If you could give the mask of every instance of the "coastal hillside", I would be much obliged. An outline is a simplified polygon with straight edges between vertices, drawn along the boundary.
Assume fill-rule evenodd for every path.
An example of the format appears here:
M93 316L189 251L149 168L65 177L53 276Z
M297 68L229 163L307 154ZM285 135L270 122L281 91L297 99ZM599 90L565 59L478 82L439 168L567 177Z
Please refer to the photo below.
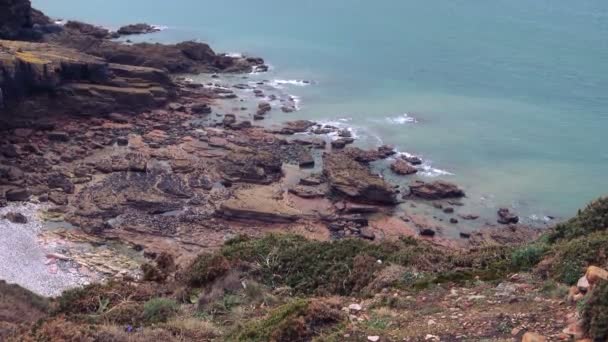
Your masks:
M400 153L391 145L362 148L354 131L330 124L298 118L298 100L267 81L248 81L252 75L269 72L263 58L216 52L206 43L194 41L166 44L132 42L135 36L153 34L160 29L148 24L132 23L113 30L78 21L56 22L33 8L28 0L0 0L0 325L0 341L526 341L608 341L608 198L599 198L562 223L548 217L549 227L528 226L511 207L495 210L491 219L483 218L467 203L468 189L445 179L415 178L425 170L421 157ZM275 115L292 115L294 119L272 124ZM209 81L195 81L203 74Z
M533 242L514 246L491 247L460 251L439 248L427 242L406 238L393 242L374 243L359 239L344 239L328 242L310 240L297 235L273 234L258 238L240 236L228 241L218 251L200 254L186 268L178 268L169 255L163 253L141 267L145 275L141 281L113 281L64 292L60 297L49 300L17 287L4 285L0 308L3 338L16 341L314 341L454 341L458 340L525 341L605 341L608 336L606 292L608 288L606 228L596 228L608 215L606 198L592 203L577 216Z

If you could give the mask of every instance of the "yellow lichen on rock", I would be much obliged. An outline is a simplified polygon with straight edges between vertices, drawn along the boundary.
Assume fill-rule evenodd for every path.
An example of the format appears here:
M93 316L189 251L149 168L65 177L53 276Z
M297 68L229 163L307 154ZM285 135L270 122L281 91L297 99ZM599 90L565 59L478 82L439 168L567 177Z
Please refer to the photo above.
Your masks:
M592 285L596 283L601 279L606 280L608 280L608 271L599 267L595 266L589 266L586 273L586 277L590 285L591 284Z

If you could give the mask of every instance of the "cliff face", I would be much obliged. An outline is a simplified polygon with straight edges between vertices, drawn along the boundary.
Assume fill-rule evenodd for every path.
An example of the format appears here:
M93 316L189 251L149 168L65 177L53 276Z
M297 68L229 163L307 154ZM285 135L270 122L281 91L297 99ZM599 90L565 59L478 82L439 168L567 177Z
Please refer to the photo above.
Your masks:
M0 40L0 105L4 113L35 112L39 110L45 112L59 112L80 115L92 115L118 110L139 110L158 105L167 101L174 94L174 85L167 74L159 70L148 68L110 64L100 58L81 53L75 50L50 44Z
M0 38L7 39L12 39L23 38L24 35L27 35L27 31L31 29L33 25L32 18L32 12L31 5L29 0L0 0Z

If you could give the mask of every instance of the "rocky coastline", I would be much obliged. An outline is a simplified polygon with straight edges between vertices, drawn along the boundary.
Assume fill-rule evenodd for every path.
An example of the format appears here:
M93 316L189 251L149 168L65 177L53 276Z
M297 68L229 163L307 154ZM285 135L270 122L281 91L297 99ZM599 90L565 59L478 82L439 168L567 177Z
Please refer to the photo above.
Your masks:
M271 231L297 232L306 231L312 236L324 239L358 236L370 240L408 236L430 238L434 243L462 247L485 239L452 242L423 219L396 213L395 206L407 200L442 201L465 196L456 185L441 181L432 183L412 182L409 189L399 189L372 172L367 163L392 157L395 153L389 145L371 151L346 146L354 141L349 132L303 120L288 122L276 129L257 126L239 115L216 112L215 106L233 92L196 83L176 76L185 73L246 73L266 67L262 58L218 55L205 43L187 42L172 45L123 43L112 40L117 34L135 34L127 29L115 33L89 24L72 21L57 27L46 17L38 26L38 41L0 41L3 105L1 120L2 136L2 202L29 200L51 204L55 213L79 230L131 244L153 256L170 250L185 261L208 248L218 248L228 237L243 234L261 235ZM415 161L405 157L396 159L392 168L397 174L406 175L413 173ZM524 227L513 227L518 233L495 231L514 241L538 234ZM253 111L262 117L273 108L262 100ZM220 115L215 123L201 124L200 119ZM327 140L327 134L337 134L338 140ZM309 136L294 135L309 132Z
M169 45L144 43L132 44L113 40L119 36L151 33L157 29L147 24L128 25L115 32L74 20L58 26L23 0L0 0L0 203L13 230L21 224L36 224L41 256L33 262L34 268L17 264L28 272L48 271L72 279L49 289L35 279L16 280L21 286L45 296L57 295L64 289L105 281L129 282L146 278L146 264L160 265L160 258L170 258L174 269L188 269L200 254L221 251L226 241L242 236L262 239L270 233L296 234L315 241L362 240L373 244L398 243L409 237L434 247L463 252L527 243L542 234L539 230L519 224L517 215L503 208L496 213L499 225L460 233L457 237L449 236L430 218L397 209L405 203L431 205L438 214L446 216L446 225L476 220L478 216L463 209L459 200L467 195L459 186L442 180L431 182L411 181L408 187L397 187L373 171L369 163L390 159L390 170L400 177L410 177L421 162L416 156L398 156L390 145L367 151L350 145L356 140L345 130L304 120L295 120L273 128L256 125L274 110L265 100L250 108L240 108L241 115L219 110L218 105L237 96L232 91L193 82L182 75L206 73L220 79L226 74L244 74L268 70L262 57L219 55L206 44L192 41ZM282 113L296 111L292 102L281 106ZM351 316L360 314L354 309Z

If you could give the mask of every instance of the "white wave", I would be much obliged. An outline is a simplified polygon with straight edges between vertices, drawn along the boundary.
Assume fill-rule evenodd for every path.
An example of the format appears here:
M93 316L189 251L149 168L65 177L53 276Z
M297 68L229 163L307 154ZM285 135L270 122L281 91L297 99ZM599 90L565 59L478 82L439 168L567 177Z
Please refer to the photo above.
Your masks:
M339 130L345 129L350 132L352 138L357 139L360 137L360 131L358 128L345 124L353 119L349 118L340 118L336 120L332 120L320 121L318 123L321 127L328 126L335 127ZM327 134L325 134L333 140L336 140L340 138L338 131L334 131Z
M274 80L273 80L268 83L269 85L279 89L286 85L289 86L307 86L311 84L311 82L310 81L302 80L290 80L276 79Z
M243 54L242 53L234 52L228 52L230 53L226 53L225 56L233 58L242 58L243 56Z
M270 64L266 63L265 65L267 66L267 70L263 71L261 71L256 67L258 66L254 66L252 70L249 74L250 75L257 75L264 74L268 71L271 71L275 68Z
M529 219L533 221L540 221L546 223L550 222L551 221L555 219L549 216L543 216L541 217L535 214L533 214L529 216Z
M54 23L54 24L62 26L66 24L67 21L63 19L57 19L59 20L55 20Z
M394 117L387 117L386 119L389 123L396 124L398 124L417 123L417 120L413 117L408 114L409 113L404 113L404 114Z
M169 27L164 25L152 25L150 26L156 30L163 31L169 29Z
M437 168L432 167L430 163L428 162L424 162L423 164L418 166L419 172L419 174L425 176L429 177L448 176L454 175L454 174L448 171Z
M300 106L301 100L301 99L299 96L293 95L289 95L289 97L293 103L295 109L298 111L302 108Z
M413 157L417 157L420 158L420 156L406 152L404 152L396 150L396 156L404 156L409 158Z

